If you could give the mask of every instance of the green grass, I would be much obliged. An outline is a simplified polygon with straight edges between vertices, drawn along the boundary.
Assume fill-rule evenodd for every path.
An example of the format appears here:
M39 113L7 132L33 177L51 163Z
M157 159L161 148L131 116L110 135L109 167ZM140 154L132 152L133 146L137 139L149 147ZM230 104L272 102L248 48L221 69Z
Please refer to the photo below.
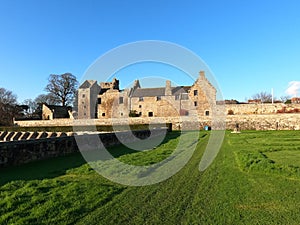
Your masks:
M263 172L266 174L275 174L300 179L300 142L300 136L298 131L265 131L263 132L248 132L247 138L237 137L232 137L230 141L235 150L234 152L237 158L237 162L242 170L247 171L258 171Z
M271 159L275 162L279 164L289 166L300 167L300 158L299 149L298 151L292 150L286 150L284 151L266 152L267 157Z
M222 148L217 157L209 168L203 172L199 172L198 166L209 137L209 133L201 132L196 150L188 164L176 174L163 182L149 186L137 187L129 187L113 183L100 176L87 165L79 154L33 163L0 171L0 224L250 224L300 224L300 177L299 172L300 160L300 131L244 131L240 134L233 134L227 132ZM149 165L165 159L171 154L178 141L178 133L173 132L166 138L161 146L151 151L136 152L122 146L109 149L121 161L135 165Z

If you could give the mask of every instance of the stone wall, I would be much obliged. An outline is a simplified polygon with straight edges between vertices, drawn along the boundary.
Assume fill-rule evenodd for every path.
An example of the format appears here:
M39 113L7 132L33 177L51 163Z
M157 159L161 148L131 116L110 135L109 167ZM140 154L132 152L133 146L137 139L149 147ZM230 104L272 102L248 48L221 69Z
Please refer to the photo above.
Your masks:
M281 114L259 115L228 115L226 118L226 128L231 130L234 129L236 123L238 123L241 129L244 130L300 130L300 114L298 113L294 114L290 113L285 113L287 114Z
M248 115L244 114L226 115L226 129L234 129L236 123L240 124L242 129L267 130L267 129L272 130L284 130L288 129L295 130L300 130L300 113L279 113L275 114L250 114ZM71 126L76 125L80 126L85 125L111 125L146 124L173 123L173 130L181 128L181 120L188 120L192 117L181 116L183 117L147 117L143 118L139 117L135 118L102 119L84 120L67 120L61 119L49 121L17 121L19 126L30 126L34 127L43 126ZM199 118L199 128L202 129L206 126L211 126L211 122L212 120L211 116L203 116ZM191 120L190 123L195 123L195 120Z
M89 80L87 80L82 84L78 90L78 105L77 103L78 109L78 118L87 119L96 118L96 114L97 96L100 90L100 88L97 83L97 81Z
M51 138L35 140L29 140L9 142L4 142L0 144L0 167L10 166L23 164L32 161L55 157L64 155L78 151L76 143L74 137L63 137L59 138Z
M54 138L48 138L36 140L26 140L10 142L4 142L0 144L0 168L3 167L18 165L30 162L32 161L45 159L64 155L76 152L78 152L78 149L76 141L77 138L81 138L82 141L86 143L91 144L90 139L93 140L92 135L81 135L76 138L74 136ZM119 140L114 133L104 133L100 134L97 134L100 138L105 147L112 146L120 144ZM152 136L160 135L163 130L145 130L141 131L133 131L134 136L140 139L144 139L150 136L150 131ZM119 132L117 137L121 137L126 142L132 142L132 138L128 138L131 132ZM96 145L92 145L93 149Z
M3 142L12 141L29 140L45 138L58 137L72 136L75 135L74 132L44 132L46 131L40 132L28 132L10 131L0 131L0 143Z
M15 121L14 123L15 125L23 127L40 127L63 126L72 126L74 120L70 119L55 119L53 120L33 120Z
M26 140L10 142L0 143L0 167L20 164L42 159L59 156L78 151L77 146L75 141L75 137L71 136L72 137L50 138L35 140ZM226 129L233 130L238 122L240 129L243 130L300 130L300 113L287 113L283 114L273 114L229 115L225 118L226 124ZM174 130L182 128L183 121L187 124L186 129L194 129L196 121L191 121L189 117L183 117L151 118L106 119L82 120L63 120L41 121L18 121L19 125L36 126L57 126L61 125L68 126L72 126L74 121L78 125L117 125L140 124L148 124L171 123ZM107 134L98 134L106 146L120 144L114 133L109 133ZM200 117L197 125L201 130L206 126L212 126L212 119L209 115L205 117ZM146 131L134 131L135 136L142 139L148 137L150 130ZM124 134L122 139L126 139L126 132L120 132ZM213 126L213 130L219 128Z
M193 114L197 113L200 115L208 115L216 104L216 90L205 76L204 71L201 71L198 78L192 86L185 86L171 87L171 82L166 80L166 86L157 88L141 88L138 81L136 81L134 87L131 89L119 90L119 81L115 79L111 82L103 82L100 84L101 90L97 96L97 104L94 106L87 107L89 102L96 102L91 100L94 96L95 92L88 92L93 87L88 84L92 81L85 81L80 87L78 93L78 118L94 118L105 119L113 117L114 118L123 118L128 116L130 112L135 111L141 117L157 117L178 116L183 111L189 114ZM87 117L87 113L92 110L94 115L95 108L97 112L95 117Z
M117 118L128 117L129 111L129 100L128 95L129 95L127 90L121 92L118 90L112 89L107 91L101 95L98 95L98 99L101 99L101 104L97 104L97 114L98 112L97 118L103 119L112 117Z
M53 113L49 107L45 104L43 104L42 107L42 119L45 120L53 120Z
M277 103L273 104L269 103L264 103L262 104L226 104L226 112L228 113L229 110L233 110L232 111L234 115L249 114L275 114L279 110L285 109L286 111L290 111L294 109L299 109L300 112L300 104L289 104Z

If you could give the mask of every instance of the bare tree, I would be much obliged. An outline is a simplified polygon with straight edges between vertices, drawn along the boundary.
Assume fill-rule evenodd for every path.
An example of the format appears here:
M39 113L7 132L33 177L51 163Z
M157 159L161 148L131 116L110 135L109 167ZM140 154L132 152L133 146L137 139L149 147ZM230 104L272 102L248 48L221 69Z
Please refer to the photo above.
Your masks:
M288 99L289 101L290 97L288 96L281 96L280 99L282 102L282 103L286 103Z
M32 104L33 106L32 114L31 116L35 118L41 118L42 116L42 106L43 104L52 105L59 105L60 103L59 99L55 96L53 94L49 93L50 94L41 94L37 96L34 100Z
M34 113L37 107L37 104L31 99L26 99L21 103L24 105L28 107L26 111L26 115L27 114L26 116L30 116Z
M272 102L272 94L265 92L261 92L259 93L258 93L252 96L252 99L255 100L261 100L262 103L268 103Z
M73 103L74 98L78 83L76 77L70 73L67 73L59 75L53 74L51 74L48 79L48 84L45 89L45 90L49 92L49 94L57 99L62 106L65 106Z
M17 103L17 97L11 91L7 90L4 88L0 88L0 125L11 125L13 121L13 117L17 114L18 110Z
M34 101L35 104L37 105L45 103L45 104L52 105L56 105L60 104L60 100L55 96L53 94L49 93L50 94L41 94L36 97Z

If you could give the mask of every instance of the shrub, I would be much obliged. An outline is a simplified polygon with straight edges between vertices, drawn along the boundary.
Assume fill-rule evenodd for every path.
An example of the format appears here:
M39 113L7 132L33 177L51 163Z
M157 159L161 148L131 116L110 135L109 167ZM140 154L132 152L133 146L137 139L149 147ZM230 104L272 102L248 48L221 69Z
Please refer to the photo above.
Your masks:
M234 111L230 109L229 111L228 109L228 115L234 115Z
M130 110L129 115L129 117L139 117L140 116L137 112L136 110Z

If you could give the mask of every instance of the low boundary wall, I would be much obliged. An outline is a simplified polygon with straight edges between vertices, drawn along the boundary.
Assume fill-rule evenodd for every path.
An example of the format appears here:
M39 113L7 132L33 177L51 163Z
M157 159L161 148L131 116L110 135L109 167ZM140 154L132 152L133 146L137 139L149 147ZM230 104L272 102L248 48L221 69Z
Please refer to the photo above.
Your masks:
M58 137L41 139L33 140L25 140L9 142L4 142L0 144L0 168L3 167L18 165L26 163L37 160L51 158L77 152L79 151L77 145L76 141L75 136L68 136L66 137ZM117 137L115 133L103 133L99 134L95 134L100 138L102 143L106 147L112 146L120 144L120 141ZM150 136L150 134L153 136L161 135L161 133L166 131L162 129L158 130L148 130L132 131L135 137L140 139L144 139ZM133 141L129 136L131 131L127 131L125 132L118 132L118 136L121 136L123 141L129 143ZM93 135L87 135L76 136L83 139L85 143L89 143L89 141ZM89 146L95 147L95 145L91 145Z
M241 129L258 130L300 130L300 113L279 113L275 114L266 114L234 115L226 115L226 129L233 130L237 122L240 125ZM92 125L107 125L109 126L113 124L116 125L148 124L161 123L172 123L172 129L176 130L180 129L182 124L181 120L184 119L188 120L190 117L169 117L165 118L155 117L146 117L144 118L114 119L103 119L81 120L76 120L76 125L86 125L87 122ZM16 121L17 125L26 127L51 126L73 126L75 121L68 119L58 119L56 120L32 121ZM202 129L206 126L211 126L212 117L208 116L199 117L199 129ZM195 121L190 121L190 123L195 123Z
M258 115L228 115L226 118L226 128L229 129L233 130L235 128L235 124L238 123L240 128L243 130L300 130L300 113L290 114L292 113L288 113L286 114L280 114Z

